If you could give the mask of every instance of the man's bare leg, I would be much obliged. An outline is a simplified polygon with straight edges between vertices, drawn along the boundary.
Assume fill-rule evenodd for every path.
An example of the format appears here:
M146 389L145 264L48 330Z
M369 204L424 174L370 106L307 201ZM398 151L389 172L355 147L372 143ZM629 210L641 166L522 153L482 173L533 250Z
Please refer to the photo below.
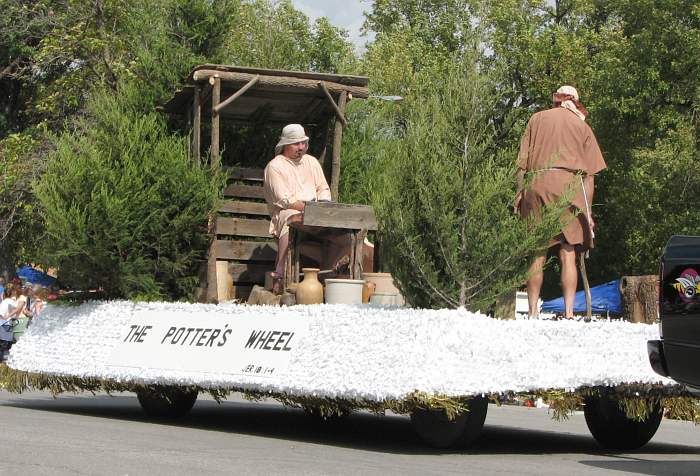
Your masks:
M286 262L286 256L288 251L289 245L289 233L285 233L278 238L278 248L276 260L275 265L275 274L277 278L282 278L284 274Z
M527 289L529 309L529 317L534 318L538 317L539 313L538 303L543 282L543 269L546 259L546 255L544 253L535 257L528 271Z
M573 310L577 285L576 252L574 246L570 245L566 243L562 243L560 250L560 258L562 271L561 274L561 282L565 306L565 318L573 318L574 314Z

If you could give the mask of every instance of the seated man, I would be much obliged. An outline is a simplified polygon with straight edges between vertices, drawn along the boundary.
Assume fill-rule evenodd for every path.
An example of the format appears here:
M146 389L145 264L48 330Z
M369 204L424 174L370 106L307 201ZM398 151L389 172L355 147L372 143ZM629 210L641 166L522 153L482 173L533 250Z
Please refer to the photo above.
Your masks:
M330 189L318 160L305 152L308 148L308 139L302 126L298 124L291 124L284 127L279 141L275 149L276 156L268 163L264 171L264 192L271 218L270 233L278 239L278 250L275 267L274 277L277 282L283 278L287 252L289 247L289 224L302 221L305 201L331 201ZM324 266L324 259L333 259L334 267L337 268L349 262L350 238L347 233L323 237L336 244L327 257L313 256L320 266Z

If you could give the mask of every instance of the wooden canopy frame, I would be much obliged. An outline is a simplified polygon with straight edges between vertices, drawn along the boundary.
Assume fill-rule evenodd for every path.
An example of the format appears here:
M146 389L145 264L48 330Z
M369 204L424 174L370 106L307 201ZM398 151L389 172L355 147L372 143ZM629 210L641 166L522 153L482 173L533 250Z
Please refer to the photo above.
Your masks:
M210 154L212 166L218 166L220 161L220 120L228 120L243 124L252 122L257 112L264 109L270 112L266 124L280 127L292 123L299 123L308 128L323 127L333 127L332 148L332 159L329 180L333 199L337 200L341 161L341 148L343 128L348 124L345 115L346 103L352 99L366 99L368 95L368 77L278 70L207 64L198 66L188 75L187 84L174 95L160 110L169 114L185 116L191 131L191 153L195 160L201 160L201 150L202 118L211 117L211 141ZM323 164L329 143L324 143L319 159Z
M259 118L264 115L266 126L282 128L286 124L295 123L302 124L309 134L317 129L323 138L318 158L329 180L332 198L337 201L341 162L341 149L343 129L347 124L345 113L348 100L368 98L368 81L366 77L207 64L195 67L183 86L159 110L185 119L190 133L190 157L201 163L203 154L202 132L206 121L210 121L210 167L221 167L221 121L228 121L244 125L259 124ZM211 302L246 297L252 285L261 282L268 263L274 263L276 245L268 234L269 222L266 206L263 202L262 169L272 157L259 157L259 163L250 168L237 167L228 171L231 182L222 193L230 199L223 202L210 222L212 232L215 236L209 250L206 273L206 288L200 288L199 299ZM329 146L332 151L330 169L325 162Z

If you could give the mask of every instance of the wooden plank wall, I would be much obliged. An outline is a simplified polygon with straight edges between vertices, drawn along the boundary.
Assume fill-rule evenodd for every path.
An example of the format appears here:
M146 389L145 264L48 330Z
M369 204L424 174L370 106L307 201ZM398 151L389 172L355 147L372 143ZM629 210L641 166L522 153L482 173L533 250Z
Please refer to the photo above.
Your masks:
M269 216L263 195L263 169L239 168L229 168L229 181L224 192L225 199L219 208L215 226L216 238L211 248L217 262L217 282L208 284L216 287L219 302L233 299L246 300L254 284L264 284L265 272L273 270L276 253L276 243L269 233Z

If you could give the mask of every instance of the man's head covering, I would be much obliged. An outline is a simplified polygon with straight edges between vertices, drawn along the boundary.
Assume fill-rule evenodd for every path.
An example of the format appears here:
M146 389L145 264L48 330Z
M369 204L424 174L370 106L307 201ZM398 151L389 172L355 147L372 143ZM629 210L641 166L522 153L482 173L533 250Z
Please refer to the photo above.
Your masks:
M577 91L573 86L567 85L563 85L555 92L558 94L563 94L572 96L577 102L579 99L579 95Z
M282 129L282 133L278 142L275 148L275 154L279 154L284 150L284 146L310 140L306 134L303 127L299 124L289 124Z
M576 89L573 86L565 85L559 88L553 95L553 100L555 107L563 107L573 112L583 121L587 118L588 112L585 108L579 101L579 95Z

